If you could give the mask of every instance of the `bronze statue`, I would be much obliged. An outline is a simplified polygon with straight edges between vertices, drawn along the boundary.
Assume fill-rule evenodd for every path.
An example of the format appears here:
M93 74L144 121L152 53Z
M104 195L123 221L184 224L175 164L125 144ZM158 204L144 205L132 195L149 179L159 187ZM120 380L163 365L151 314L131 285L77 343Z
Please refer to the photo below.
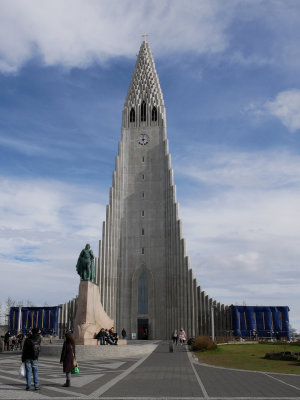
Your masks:
M95 273L94 256L89 244L86 244L85 249L82 250L79 256L76 267L77 272L80 276L82 281L92 281L95 277Z

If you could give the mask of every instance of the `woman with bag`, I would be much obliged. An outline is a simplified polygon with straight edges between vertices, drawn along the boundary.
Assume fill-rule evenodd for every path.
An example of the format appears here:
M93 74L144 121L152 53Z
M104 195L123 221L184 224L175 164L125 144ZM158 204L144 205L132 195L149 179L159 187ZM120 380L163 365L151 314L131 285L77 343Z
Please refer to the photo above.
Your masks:
M75 355L75 341L73 336L71 332L67 332L65 335L65 339L62 350L61 354L60 363L63 363L63 370L66 374L66 383L62 386L66 387L70 387L71 373L73 370L76 363L77 366Z

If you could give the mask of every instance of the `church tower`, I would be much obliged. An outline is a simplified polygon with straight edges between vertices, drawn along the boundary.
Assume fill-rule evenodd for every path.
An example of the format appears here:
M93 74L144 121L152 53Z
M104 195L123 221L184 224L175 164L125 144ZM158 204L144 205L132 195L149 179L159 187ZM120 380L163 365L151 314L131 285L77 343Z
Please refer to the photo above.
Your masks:
M114 321L119 333L124 327L128 334L136 333L137 338L162 339L169 339L173 329L183 327L189 336L208 334L211 330L211 310L213 306L220 317L214 317L222 330L226 326L225 307L209 298L196 283L186 255L185 244L181 231L181 222L178 218L178 208L166 132L166 114L163 97L151 50L147 41L142 41L134 71L123 108L121 136L107 211L99 248L99 256L96 260L97 273L96 281L99 285L101 301L106 312Z

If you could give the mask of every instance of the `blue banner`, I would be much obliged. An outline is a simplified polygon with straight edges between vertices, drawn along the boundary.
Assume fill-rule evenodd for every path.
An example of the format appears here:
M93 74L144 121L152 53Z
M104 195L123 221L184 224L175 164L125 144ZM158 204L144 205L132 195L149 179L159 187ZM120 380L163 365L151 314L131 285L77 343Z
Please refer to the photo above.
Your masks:
M54 306L50 307L47 306L43 307L21 307L20 324L20 329L23 333L27 333L29 329L35 328L39 328L42 334L58 334L58 306ZM9 329L12 334L16 334L18 329L19 319L19 307L10 307Z
M254 337L254 336L270 338L279 338L283 337L289 339L290 336L289 331L289 307L285 306L276 307L258 306L235 306L231 305L232 321L232 329L235 336L246 337Z

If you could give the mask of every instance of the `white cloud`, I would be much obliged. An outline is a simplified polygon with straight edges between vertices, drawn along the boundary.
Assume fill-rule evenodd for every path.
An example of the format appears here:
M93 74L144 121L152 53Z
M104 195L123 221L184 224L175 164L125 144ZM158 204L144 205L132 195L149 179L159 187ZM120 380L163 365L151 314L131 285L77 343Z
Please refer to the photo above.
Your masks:
M253 3L237 1L225 2L214 0L187 0L183 6L182 0L141 1L127 0L120 1L116 0L60 0L44 1L42 6L38 0L19 1L15 0L2 0L0 18L0 71L8 73L17 71L22 65L35 56L40 56L45 65L61 65L67 67L85 67L95 62L104 63L112 57L119 56L134 57L141 39L141 34L146 31L150 33L151 47L156 55L166 53L191 51L197 54L215 54L230 50L226 58L243 66L274 64L299 66L299 8L297 4L293 7L286 7L285 1L277 1L275 5L260 1ZM253 24L264 27L266 31L265 46L257 46L263 42L251 32L251 48L241 50L234 42L240 40L239 34L235 30L235 24L247 27Z
M259 66L263 66L271 64L275 61L274 60L269 58L257 55L246 55L239 51L234 51L236 52L233 52L229 58L229 59L232 64L239 64L245 66L250 66L254 65Z
M291 89L285 91L279 92L274 99L265 102L259 105L254 103L250 103L244 111L246 112L252 113L258 116L270 116L278 118L284 126L286 126L290 132L294 133L300 129L300 89Z
M256 267L260 256L259 255L257 252L247 252L249 253L239 254L236 257L237 262L241 263L242 266L243 264L247 266L252 270L257 270L258 268Z
M264 304L290 306L292 323L300 330L299 302L296 287L300 285L299 263L300 257L299 243L300 239L300 229L298 221L300 220L300 183L298 178L300 163L300 157L290 153L268 152L257 154L214 152L206 148L197 154L197 149L189 153L189 160L176 160L175 175L184 174L185 181L192 179L193 190L181 200L180 213L183 223L183 232L187 245L187 253L191 258L191 266L202 288L219 301L229 304L245 302L249 305Z
M20 300L30 298L36 303L43 304L44 301L55 304L65 301L75 296L77 291L78 278L75 270L78 254L87 242L89 241L96 255L98 255L98 243L101 234L102 220L105 216L105 206L100 203L100 193L91 187L77 186L56 181L20 180L1 177L0 182L1 187L0 200L0 218L1 222L0 237L0 272L2 276L6 276L7 285L1 287L1 299L5 300L9 295L13 297L17 295ZM10 291L14 287L14 296ZM7 271L13 272L7 276Z
M192 50L197 53L213 53L223 51L227 45L225 30L232 14L232 6L224 5L220 2L212 1L199 2L191 0L183 5L180 0L154 2L124 1L120 2L115 0L90 1L78 0L59 0L45 1L42 6L38 0L28 0L24 2L13 0L2 0L0 18L0 70L7 72L15 71L30 58L39 54L46 66L58 64L69 67L79 66L84 67L94 62L104 62L113 56L135 56L143 31L152 32L151 39L151 44L155 52Z
M300 157L283 150L278 150L271 152L235 152L225 149L216 150L208 146L204 147L201 144L201 150L194 146L186 150L185 154L188 154L187 159L177 158L175 166L178 170L176 174L183 175L201 183L212 185L220 185L232 187L237 186L244 189L251 188L259 188L270 189L277 187L296 185L300 184Z
M300 51L298 43L300 38L299 19L299 1L293 1L286 2L285 0L267 1L263 0L249 1L242 1L238 0L236 3L235 16L232 28L229 33L235 42L232 47L233 53L229 58L231 60L245 66L255 64L259 66L268 65L272 65L279 69L293 69L298 70L300 63Z
M49 154L49 148L43 148L40 146L36 144L31 143L31 144L24 140L10 139L12 138L2 137L0 135L0 144L5 147L10 148L20 153L28 155L43 154Z
M294 89L292 90L288 90L278 93L276 97L273 101L269 101L265 103L264 107L265 111L274 116L280 119L280 120L292 133L300 129L300 89Z

